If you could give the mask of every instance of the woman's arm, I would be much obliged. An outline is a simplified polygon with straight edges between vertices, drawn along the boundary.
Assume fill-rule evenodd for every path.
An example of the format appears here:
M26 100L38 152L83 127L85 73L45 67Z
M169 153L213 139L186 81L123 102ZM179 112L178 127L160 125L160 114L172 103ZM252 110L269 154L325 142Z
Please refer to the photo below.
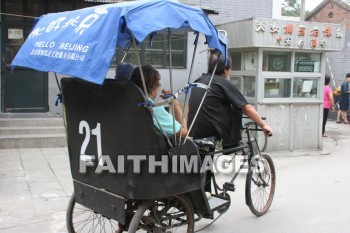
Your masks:
M187 135L188 131L187 124L187 120L184 118L183 124L182 122L182 112L181 107L178 101L177 100L173 100L172 104L174 104L175 116L175 120L180 124L182 124L182 126L182 128L175 134L178 135L179 135L181 130L181 136L184 137ZM162 93L160 96L163 100L164 98L165 100L164 95L172 93L169 91L167 91L163 89L161 92Z
M182 114L182 110L180 105L178 101L176 100L173 101L175 113L175 120L181 124L182 122L183 115ZM183 121L182 128L179 132L178 130L177 135L179 135L181 130L181 135L183 137L185 137L186 136L188 131L187 125L187 121L184 117Z
M334 99L332 91L331 90L328 94L329 99L331 103L331 111L334 112L335 110Z

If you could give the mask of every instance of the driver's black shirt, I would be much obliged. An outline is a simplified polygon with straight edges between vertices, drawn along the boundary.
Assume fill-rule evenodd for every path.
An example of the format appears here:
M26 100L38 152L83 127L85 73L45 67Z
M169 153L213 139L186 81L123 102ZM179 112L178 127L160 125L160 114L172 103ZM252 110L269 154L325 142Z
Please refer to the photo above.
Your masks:
M242 123L242 106L249 104L244 97L234 85L223 77L218 75L214 75L210 88L206 96L200 111L191 130L190 135L194 139L209 137L214 136L219 140L223 139L223 144L227 147L236 145L241 139L240 131ZM189 103L188 125L190 126L192 122L206 90L202 88L192 88ZM204 84L208 85L212 74L207 74L202 76L195 81Z

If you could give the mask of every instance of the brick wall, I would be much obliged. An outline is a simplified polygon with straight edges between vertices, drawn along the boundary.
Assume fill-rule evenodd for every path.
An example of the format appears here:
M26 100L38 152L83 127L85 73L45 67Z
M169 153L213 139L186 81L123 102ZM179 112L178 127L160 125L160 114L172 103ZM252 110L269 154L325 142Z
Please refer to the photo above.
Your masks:
M330 65L336 85L336 86L340 86L344 80L347 73L350 73L350 67L349 65L350 57L350 12L346 9L335 3L331 4L330 2L317 12L311 17L310 17L309 21L314 22L320 22L337 23L344 24L346 28L346 32L343 33L343 36L345 36L345 46L342 52L329 52L327 53L329 60ZM330 74L330 72L327 65L326 69L326 73ZM330 86L333 87L333 84Z
M209 17L215 25L250 18L255 17L268 18L272 18L273 0L246 0L242 1L232 0L223 0L219 1L207 0L180 0L180 2L191 5L204 6L209 8L215 10L219 11L219 15L210 15Z
M323 22L336 23L340 23L345 25L347 30L350 30L350 12L342 7L335 3L329 3L326 5L320 10L313 15L309 20L310 21Z

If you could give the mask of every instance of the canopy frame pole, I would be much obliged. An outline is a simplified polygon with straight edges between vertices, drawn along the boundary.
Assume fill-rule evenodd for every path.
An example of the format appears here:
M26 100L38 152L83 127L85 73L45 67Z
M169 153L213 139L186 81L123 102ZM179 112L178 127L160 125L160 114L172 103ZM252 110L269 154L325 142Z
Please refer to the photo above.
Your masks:
M56 82L59 90L59 94L62 95L62 90L58 80L57 73L55 72L53 72L55 76Z
M198 42L199 36L199 32L196 32L195 44L192 57L191 65L189 74L187 82L188 85L190 82L190 78L191 80L194 64L194 63L196 56ZM182 110L182 116L181 125L184 123L185 119L184 113L185 111L185 106L187 102L188 96L189 91L187 91L185 95L185 98ZM182 127L181 126L179 140L179 144L181 145L181 139L182 139L181 135L182 131ZM189 86L188 88L190 88Z
M184 144L186 142L189 136L191 130L195 122L201 108L203 104L207 94L209 90L208 88L205 93L197 110L193 120L188 130L188 132L184 140ZM210 87L215 74L219 61L221 54L221 52L220 52L217 59L214 70L213 71L210 80L208 84L209 89Z
M171 31L169 27L168 29L168 41L169 59L169 71L170 85L170 89L172 95L174 90L173 86L172 65L172 55L171 38ZM174 102L171 103L171 104L173 119L173 127L174 141L174 145L177 145L176 135L175 114L175 109ZM182 129L182 124L181 127ZM175 99L174 100L175 102Z
M126 50L125 51L123 56L120 62L121 63L123 63L129 51L132 44L132 41L130 41L128 45Z
M137 62L140 72L142 82L145 95L145 101L147 102L149 99L149 97L146 86L143 72L141 63L141 59L140 59L138 47L134 36L130 31L130 33L132 37L132 42L135 49L135 51ZM171 142L164 130L160 123L158 118L157 117L154 113L152 106L147 105L147 107L151 113L152 117L154 117L164 136L165 136L170 147L173 147Z

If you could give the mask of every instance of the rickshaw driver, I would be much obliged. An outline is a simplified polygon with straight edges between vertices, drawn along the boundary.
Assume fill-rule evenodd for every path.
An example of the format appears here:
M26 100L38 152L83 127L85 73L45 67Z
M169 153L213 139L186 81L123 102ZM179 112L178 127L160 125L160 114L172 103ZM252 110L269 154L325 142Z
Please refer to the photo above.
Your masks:
M190 135L194 139L201 139L215 136L216 140L223 140L224 149L232 148L237 146L241 140L242 114L243 113L256 123L263 130L265 134L272 135L272 128L263 121L261 117L257 112L247 101L237 88L229 81L232 60L228 56L226 64L223 56L219 56L216 54L211 54L208 63L208 74L205 74L198 78L195 83L209 84L211 77L217 62L217 67L212 82L196 119L194 118L202 100L206 90L199 88L192 89L189 104L188 123L190 126L195 119ZM205 192L211 192L211 171L209 170L206 176Z
M144 76L147 91L149 95L150 100L153 101L157 97L159 90L161 86L160 81L161 77L158 71L150 65L143 65L142 69ZM173 123L173 116L166 110L164 106L159 106L157 107L153 107L153 112L157 117L161 125L165 132L169 136L174 136ZM180 134L181 125L182 124L178 123L182 121L182 113L180 105L178 101L174 100L173 102L175 111L175 125L176 135ZM140 69L137 67L133 70L130 81L134 83L141 88L143 92L143 86L141 78ZM181 136L184 137L186 136L188 131L187 126L187 122L185 118L184 121L181 132ZM157 129L161 132L161 130L155 118L153 116L153 122ZM163 98L164 94L168 94L169 91L162 90L163 95L159 95Z

